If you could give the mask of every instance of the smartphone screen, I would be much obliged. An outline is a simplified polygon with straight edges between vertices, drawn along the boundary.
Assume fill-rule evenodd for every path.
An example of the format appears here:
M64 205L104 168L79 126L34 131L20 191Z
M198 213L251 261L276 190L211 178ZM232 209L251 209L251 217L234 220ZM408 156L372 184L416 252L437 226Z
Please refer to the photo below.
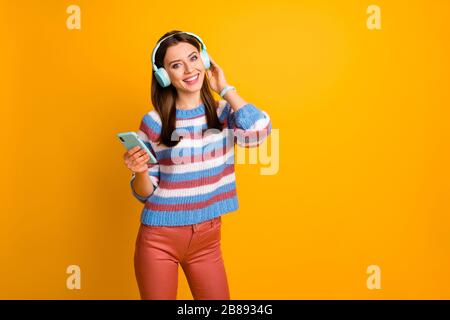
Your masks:
M138 136L135 132L123 132L125 133L121 133L117 134L118 138L128 151L136 146L138 146L146 151L150 158L149 162L148 163L152 164L157 163L157 161L153 154L151 153L149 149L145 144Z

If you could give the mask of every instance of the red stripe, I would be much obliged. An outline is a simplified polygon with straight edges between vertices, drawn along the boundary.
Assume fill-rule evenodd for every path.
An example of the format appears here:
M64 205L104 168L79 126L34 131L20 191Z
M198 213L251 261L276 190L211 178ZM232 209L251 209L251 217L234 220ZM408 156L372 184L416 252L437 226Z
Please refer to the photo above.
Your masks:
M157 141L158 137L159 139L159 134L154 131L148 126L146 125L144 121L142 121L139 129L145 133L148 136L149 140L153 141Z
M203 186L212 184L217 182L224 177L230 174L234 173L234 165L227 165L222 171L217 174L212 176L202 177L197 179L184 181L164 181L166 180L160 182L159 187L166 189L174 189L191 188Z
M224 200L236 196L236 190L234 189L227 192L221 193L210 198L210 199L203 201L194 203L172 204L159 204L151 202L147 202L145 205L146 209L158 211L178 211L191 210L200 209L208 206L218 201Z

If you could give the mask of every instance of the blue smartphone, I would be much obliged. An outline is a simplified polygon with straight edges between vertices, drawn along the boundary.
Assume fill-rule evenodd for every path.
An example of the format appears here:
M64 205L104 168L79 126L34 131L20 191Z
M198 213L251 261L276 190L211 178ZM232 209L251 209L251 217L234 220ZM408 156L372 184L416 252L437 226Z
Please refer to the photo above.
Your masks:
M136 146L140 146L141 148L142 149L146 151L150 158L149 162L147 163L157 163L156 159L145 144L138 136L135 132L124 132L122 133L118 133L117 135L121 142L125 147L128 151Z

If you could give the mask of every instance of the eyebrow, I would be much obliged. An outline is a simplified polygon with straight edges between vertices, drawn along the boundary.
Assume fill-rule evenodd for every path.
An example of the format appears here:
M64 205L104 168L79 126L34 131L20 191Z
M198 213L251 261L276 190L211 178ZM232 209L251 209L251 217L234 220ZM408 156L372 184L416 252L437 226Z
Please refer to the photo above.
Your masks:
M170 62L169 61L169 66L174 62L178 61L182 61L178 59L179 60L174 60ZM194 53L196 53L196 51L193 51L192 53L187 56L189 57Z

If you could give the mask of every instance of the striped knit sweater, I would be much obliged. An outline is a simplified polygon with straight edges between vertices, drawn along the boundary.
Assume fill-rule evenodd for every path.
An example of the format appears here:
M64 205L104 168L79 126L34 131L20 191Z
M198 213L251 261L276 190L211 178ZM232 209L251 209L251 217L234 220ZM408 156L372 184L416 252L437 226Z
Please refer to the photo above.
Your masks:
M155 142L161 132L161 119L154 109L143 116L137 133L157 159L158 163L149 165L148 173L155 188L152 194L146 198L137 194L133 188L134 172L130 180L132 193L138 200L145 204L141 214L141 222L146 225L165 226L177 226L194 224L205 221L238 209L238 203L234 165L234 145L245 147L255 147L262 143L271 132L271 121L268 114L249 103L234 112L227 100L220 100L217 110L217 114L222 125L222 131L216 130L212 132L202 133L207 127L204 103L191 110L176 109L176 132L182 137L180 142L174 147L169 147Z

